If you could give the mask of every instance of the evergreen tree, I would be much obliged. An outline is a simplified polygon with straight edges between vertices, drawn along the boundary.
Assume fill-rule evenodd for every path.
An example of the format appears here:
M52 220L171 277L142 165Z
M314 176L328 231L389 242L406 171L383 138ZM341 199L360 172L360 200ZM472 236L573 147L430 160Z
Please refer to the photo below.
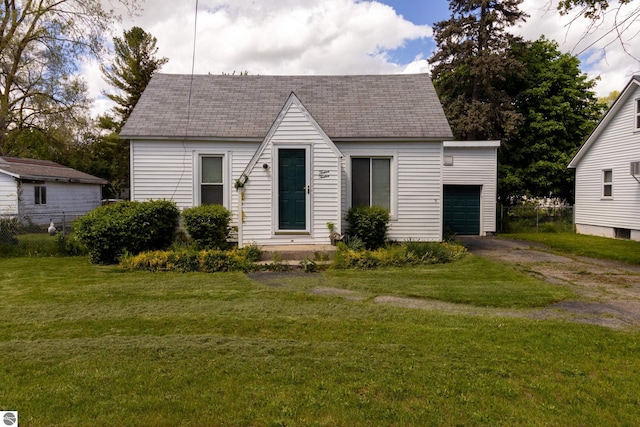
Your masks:
M133 27L129 30L125 31L122 38L118 37L113 38L115 54L114 62L109 66L103 65L101 69L104 80L116 89L116 93L106 93L104 94L116 104L113 111L117 117L113 122L116 126L117 133L128 118L154 73L160 69L168 60L167 58L156 58L158 49L156 45L157 39L139 27Z
M128 141L120 139L118 134L131 113L152 77L168 60L167 58L157 58L157 39L139 27L133 27L123 33L123 37L114 37L115 56L112 65L103 65L101 69L105 80L115 89L115 93L104 94L116 104L112 109L113 115L107 113L99 118L98 127L103 130L102 135L90 137L88 148L91 164L87 168L101 170L109 174L105 176L110 182L104 197L126 197L126 190L129 186L129 146Z
M452 12L451 19L434 23L434 37L439 50L428 60L433 66L432 72L434 83L455 137L470 140L496 139L507 140L516 133L523 117L512 108L512 101L505 87L507 82L519 76L523 71L523 64L511 56L509 48L518 38L506 32L506 29L525 19L526 15L518 9L522 0L451 0L449 7Z

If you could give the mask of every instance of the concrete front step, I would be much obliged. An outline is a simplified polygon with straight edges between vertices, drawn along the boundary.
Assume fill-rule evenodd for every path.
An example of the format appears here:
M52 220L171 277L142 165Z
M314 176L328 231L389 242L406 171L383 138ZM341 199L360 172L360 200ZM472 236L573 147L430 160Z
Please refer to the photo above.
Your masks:
M331 245L284 245L270 246L260 246L261 253L260 260L263 261L272 261L278 257L282 261L300 261L306 259L319 261L326 260L331 260L335 257L336 247Z

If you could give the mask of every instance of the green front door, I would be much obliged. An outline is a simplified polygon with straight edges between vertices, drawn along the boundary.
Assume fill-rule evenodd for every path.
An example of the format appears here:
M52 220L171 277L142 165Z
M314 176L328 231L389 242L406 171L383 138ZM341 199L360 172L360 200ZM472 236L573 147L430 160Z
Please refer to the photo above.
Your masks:
M278 191L279 203L278 228L281 230L306 230L306 219L307 215L306 198L306 151L303 147L302 149L278 149Z
M470 185L444 185L444 232L462 235L480 235L480 199L481 187Z

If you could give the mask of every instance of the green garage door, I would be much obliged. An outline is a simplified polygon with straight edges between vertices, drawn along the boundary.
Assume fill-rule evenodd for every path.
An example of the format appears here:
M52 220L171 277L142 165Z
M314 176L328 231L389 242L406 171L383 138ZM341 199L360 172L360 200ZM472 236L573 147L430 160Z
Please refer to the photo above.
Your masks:
M445 233L454 233L460 235L480 235L480 196L481 186L459 185L444 185L444 229Z

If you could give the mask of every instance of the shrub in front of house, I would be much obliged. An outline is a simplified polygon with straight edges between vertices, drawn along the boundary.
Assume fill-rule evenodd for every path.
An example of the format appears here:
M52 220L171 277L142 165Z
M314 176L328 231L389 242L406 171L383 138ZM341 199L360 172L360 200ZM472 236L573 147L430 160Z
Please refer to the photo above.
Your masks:
M0 244L4 244L17 245L19 240L16 238L19 228L19 221L15 218L2 218L0 221Z
M101 206L78 219L74 225L74 231L80 242L87 247L91 262L101 264L115 264L124 253L136 254L145 251L163 249L171 245L175 231L178 225L179 211L175 203L164 200L140 202L125 202Z
M390 216L389 212L383 208L375 206L361 206L359 207L353 207L349 209L346 218L349 223L348 235L351 237L357 237L361 239L367 249L372 250L384 246L386 238Z
M374 250L353 250L343 243L339 243L332 268L341 269L371 269L379 267L425 265L446 263L455 261L465 256L466 248L462 245L456 243L442 242L405 242L401 244L395 244Z
M231 220L231 212L223 206L215 205L204 205L186 209L182 213L184 226L199 249L222 249L226 248L230 230L229 224Z
M230 250L208 249L198 251L187 248L182 248L163 251L150 251L137 254L124 256L120 262L121 266L126 269L149 271L204 272L251 271L257 269L256 262L259 258L260 252L257 246L251 245L241 249L235 248Z

